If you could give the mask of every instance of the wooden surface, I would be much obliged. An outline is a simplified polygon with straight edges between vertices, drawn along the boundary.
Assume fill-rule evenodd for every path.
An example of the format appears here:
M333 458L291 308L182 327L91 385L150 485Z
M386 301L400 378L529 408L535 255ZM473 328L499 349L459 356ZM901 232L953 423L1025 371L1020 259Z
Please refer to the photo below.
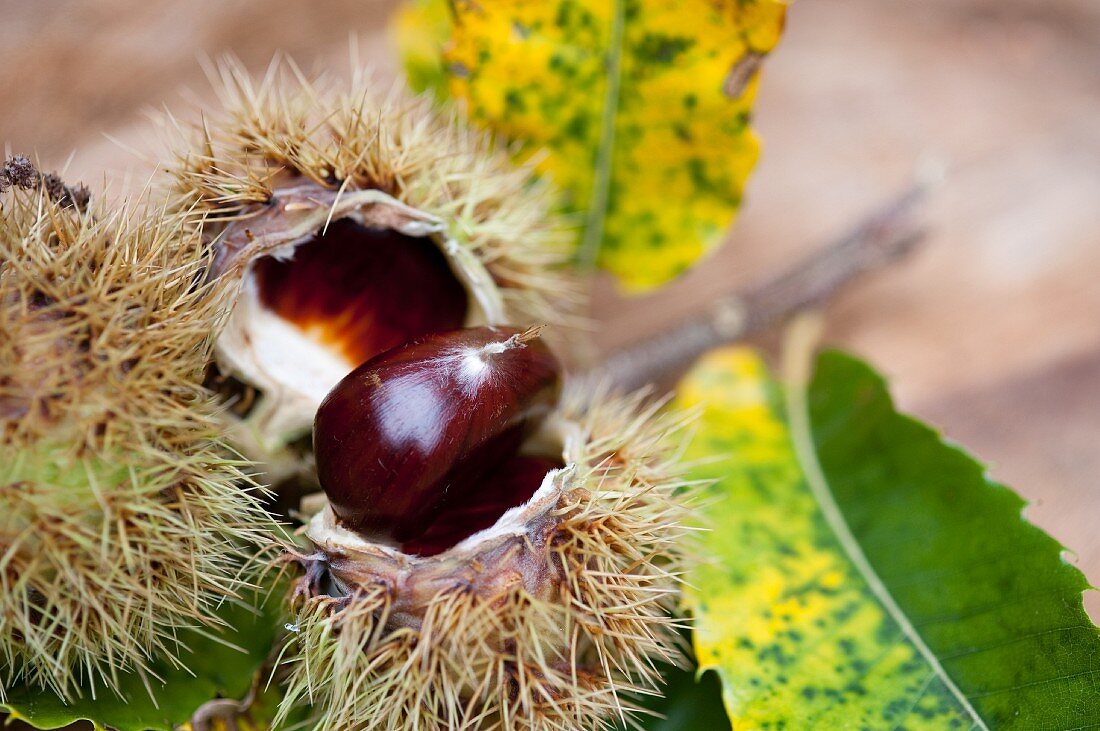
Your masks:
M1100 6L1090 0L803 0L792 8L787 36L767 67L756 120L767 147L741 219L725 249L678 283L654 297L624 302L605 286L595 299L601 345L613 349L702 308L717 294L775 271L841 229L906 183L918 165L945 163L949 174L929 208L935 236L914 259L849 291L828 309L829 341L868 356L891 378L901 406L936 424L991 465L992 473L1034 502L1026 514L1077 551L1070 559L1100 583L1100 144ZM385 78L396 71L383 28L393 3L366 0L304 3L220 0L108 1L0 0L0 136L12 150L36 153L44 165L62 167L73 152L68 174L97 187L106 172L139 188L151 167L103 136L146 151L156 147L143 116L146 108L188 109L187 97L210 97L197 58L232 51L258 71L277 49L289 52L307 67L314 63L345 72L349 32ZM1100 603L1094 591L1087 601L1096 617Z

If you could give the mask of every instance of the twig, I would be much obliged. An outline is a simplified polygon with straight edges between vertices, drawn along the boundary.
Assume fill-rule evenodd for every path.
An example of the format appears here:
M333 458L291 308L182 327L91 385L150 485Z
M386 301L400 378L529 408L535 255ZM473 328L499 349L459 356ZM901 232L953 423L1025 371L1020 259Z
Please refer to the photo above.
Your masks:
M704 353L718 346L761 332L800 311L822 303L851 281L864 274L884 267L906 255L924 238L926 231L911 222L911 214L928 192L928 182L918 182L871 215L842 237L828 244L776 278L756 287L722 298L705 313L688 319L659 334L617 352L581 378L590 383L605 382L618 389L631 390L659 380L688 366Z
M200 706L191 716L190 723L193 731L211 731L216 721L221 721L227 731L239 731L239 717L248 711L256 696L258 677L256 677L246 697L240 700L220 698L210 700Z

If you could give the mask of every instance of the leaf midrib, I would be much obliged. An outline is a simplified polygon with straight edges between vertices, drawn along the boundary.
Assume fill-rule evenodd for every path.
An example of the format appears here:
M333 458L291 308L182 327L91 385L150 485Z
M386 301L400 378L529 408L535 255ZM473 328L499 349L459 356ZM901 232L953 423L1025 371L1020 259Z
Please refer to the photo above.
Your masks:
M610 190L612 167L612 158L615 136L615 121L618 109L621 80L621 68L625 14L625 0L612 0L613 12L608 54L607 82L601 119L601 128L594 169L592 190L586 215L582 238L577 257L581 270L585 272L595 271L602 242Z
M871 564L851 530L831 490L816 453L808 409L808 391L813 361L815 337L801 337L800 328L795 325L787 341L786 376L784 380L785 408L795 455L805 476L807 484L826 522L848 557L883 608L917 650L925 661L971 719L975 727L984 731L990 730L966 696L943 667L938 658L894 598Z

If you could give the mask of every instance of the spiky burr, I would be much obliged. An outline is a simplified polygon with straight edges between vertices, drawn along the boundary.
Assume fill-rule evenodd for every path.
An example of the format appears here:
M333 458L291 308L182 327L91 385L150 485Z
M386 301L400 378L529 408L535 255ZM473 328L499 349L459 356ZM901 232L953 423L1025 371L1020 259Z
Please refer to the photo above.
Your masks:
M241 460L220 439L216 405L201 380L225 302L214 287L200 283L208 255L182 219L160 209L129 205L80 207L40 186L16 186L0 198L0 671L0 693L18 678L68 697L115 688L119 672L148 670L150 658L179 658L178 629L187 626L218 623L212 608L241 591L242 549L261 537L267 524Z
M306 568L293 598L298 615L283 658L290 668L283 714L307 703L314 708L314 730L479 729L607 729L632 715L637 697L660 688L659 662L681 662L675 614L691 490L681 477L677 453L686 419L638 395L624 398L589 392L572 392L524 449L547 455L558 449L557 469L545 469L530 493L500 508L488 529L466 525L443 551L417 556L416 542L395 546L352 531L329 507L316 514L304 531L315 550L290 556ZM462 521L484 495L476 489L434 522Z

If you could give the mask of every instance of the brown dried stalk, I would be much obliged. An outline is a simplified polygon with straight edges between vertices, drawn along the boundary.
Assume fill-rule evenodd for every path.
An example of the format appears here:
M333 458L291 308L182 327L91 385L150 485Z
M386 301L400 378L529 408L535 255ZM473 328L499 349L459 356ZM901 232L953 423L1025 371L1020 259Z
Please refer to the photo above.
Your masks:
M822 304L857 277L891 264L912 251L925 237L926 229L912 221L914 211L927 194L930 185L923 181L916 183L881 207L841 237L823 246L819 250L777 277L760 285L723 297L705 312L687 319L665 331L612 354L601 364L581 377L591 382L608 383L617 389L632 390L674 375L711 349L761 332L784 321L798 312Z

